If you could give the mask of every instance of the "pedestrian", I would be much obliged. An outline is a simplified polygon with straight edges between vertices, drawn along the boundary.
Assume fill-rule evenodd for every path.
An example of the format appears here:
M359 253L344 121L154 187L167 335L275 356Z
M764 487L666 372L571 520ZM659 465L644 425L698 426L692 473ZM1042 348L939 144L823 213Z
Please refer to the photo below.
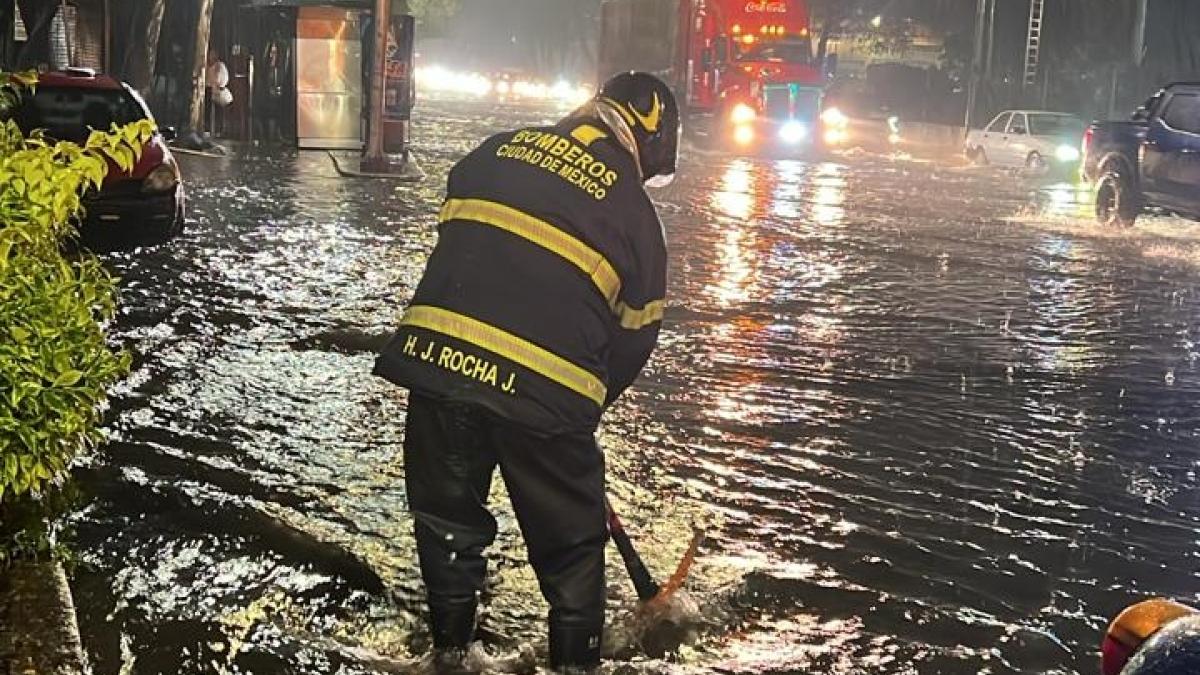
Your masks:
M668 184L675 171L681 120L675 98L665 83L646 73L623 73L608 81L594 100L552 126L511 131L492 136L450 170L438 241L400 326L377 360L375 373L410 390L404 446L405 482L427 599L436 665L459 668L473 638L478 595L485 588L485 551L496 535L496 522L487 507L489 484L497 465L507 487L541 591L549 604L549 660L556 671L592 670L599 664L606 595L604 553L607 538L604 461L594 435L602 414L635 379L655 346L665 304L666 250L662 226L644 188Z
M205 71L206 99L206 110L208 114L208 130L215 135L222 125L218 122L223 119L223 114L218 110L232 104L232 94L228 88L229 80L229 73L226 65L219 57L215 49L209 49Z

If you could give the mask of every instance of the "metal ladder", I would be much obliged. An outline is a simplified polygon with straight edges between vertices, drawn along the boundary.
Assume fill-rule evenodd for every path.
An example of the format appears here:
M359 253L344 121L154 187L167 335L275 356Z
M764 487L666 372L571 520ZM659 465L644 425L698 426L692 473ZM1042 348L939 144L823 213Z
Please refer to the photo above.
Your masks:
M1038 72L1040 56L1040 41L1041 41L1045 0L1030 0L1030 14L1027 39L1024 76L1024 87L1032 87L1036 82Z

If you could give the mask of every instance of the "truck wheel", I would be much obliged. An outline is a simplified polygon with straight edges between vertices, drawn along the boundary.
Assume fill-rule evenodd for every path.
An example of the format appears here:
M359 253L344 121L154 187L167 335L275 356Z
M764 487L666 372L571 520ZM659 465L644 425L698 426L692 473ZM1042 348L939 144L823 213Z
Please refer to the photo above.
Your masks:
M1140 209L1137 196L1129 180L1121 174L1114 172L1108 172L1101 177L1097 184L1095 206L1097 219L1101 224L1112 227L1125 228L1133 226L1139 214Z

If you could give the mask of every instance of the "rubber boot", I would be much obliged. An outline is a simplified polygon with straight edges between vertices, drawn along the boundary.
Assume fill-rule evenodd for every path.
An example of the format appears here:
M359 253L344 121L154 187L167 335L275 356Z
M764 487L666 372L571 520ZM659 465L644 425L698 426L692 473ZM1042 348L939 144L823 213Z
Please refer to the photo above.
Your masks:
M458 650L465 652L473 639L476 615L476 603L472 601L434 604L430 604L430 626L435 650L442 651Z
M430 604L430 625L434 646L432 657L433 672L439 675L463 675L476 672L468 668L466 661L475 626L476 605L475 601L466 601Z
M577 625L568 625L552 623L549 628L549 657L551 669L557 673L572 674L594 673L600 664L602 633L602 625L591 626Z

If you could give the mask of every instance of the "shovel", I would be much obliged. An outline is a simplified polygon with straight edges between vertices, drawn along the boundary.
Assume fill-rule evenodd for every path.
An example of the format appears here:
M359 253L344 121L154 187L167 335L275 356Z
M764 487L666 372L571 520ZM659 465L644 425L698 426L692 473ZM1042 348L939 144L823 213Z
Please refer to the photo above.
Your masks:
M703 539L703 533L697 529L694 533L687 550L673 573L664 584L660 585L654 579L636 550L619 517L606 497L606 507L610 533L633 583L639 599L645 605L665 605L683 584L694 561L699 546Z

